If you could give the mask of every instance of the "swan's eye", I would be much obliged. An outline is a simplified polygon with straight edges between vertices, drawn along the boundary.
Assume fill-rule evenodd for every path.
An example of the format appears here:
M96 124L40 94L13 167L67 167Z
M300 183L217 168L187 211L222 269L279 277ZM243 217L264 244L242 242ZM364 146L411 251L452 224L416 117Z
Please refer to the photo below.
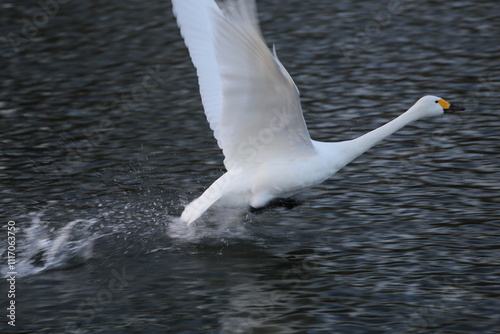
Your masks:
M438 99L437 101L436 99L435 103L439 103Z

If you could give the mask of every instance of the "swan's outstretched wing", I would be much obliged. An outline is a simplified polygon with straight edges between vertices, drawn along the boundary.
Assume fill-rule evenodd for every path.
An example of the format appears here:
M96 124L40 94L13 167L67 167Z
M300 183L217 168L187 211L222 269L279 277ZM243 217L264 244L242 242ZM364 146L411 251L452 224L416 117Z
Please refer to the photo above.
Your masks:
M229 169L272 161L286 161L311 154L314 150L301 110L298 91L292 79L278 59L275 52L271 53L267 47L260 32L254 0L227 0L220 7L212 0L172 0L174 13L197 71L202 99L208 121L225 156L225 166Z

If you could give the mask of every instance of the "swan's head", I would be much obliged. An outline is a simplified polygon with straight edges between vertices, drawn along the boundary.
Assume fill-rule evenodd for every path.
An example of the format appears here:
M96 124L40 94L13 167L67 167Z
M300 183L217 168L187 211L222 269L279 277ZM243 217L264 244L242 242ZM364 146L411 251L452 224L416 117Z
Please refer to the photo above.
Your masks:
M420 117L425 117L442 115L444 113L451 113L465 110L465 108L460 106L451 104L438 96L425 96L419 99L412 108L422 116Z

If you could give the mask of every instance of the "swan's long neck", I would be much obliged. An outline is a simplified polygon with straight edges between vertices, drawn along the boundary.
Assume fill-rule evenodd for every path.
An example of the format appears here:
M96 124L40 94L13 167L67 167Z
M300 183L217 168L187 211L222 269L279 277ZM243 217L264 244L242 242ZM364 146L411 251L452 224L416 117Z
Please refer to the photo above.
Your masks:
M411 122L421 118L420 114L411 108L410 109L395 119L378 128L350 141L342 142L343 146L343 153L345 156L346 164L353 160L387 137L405 126Z

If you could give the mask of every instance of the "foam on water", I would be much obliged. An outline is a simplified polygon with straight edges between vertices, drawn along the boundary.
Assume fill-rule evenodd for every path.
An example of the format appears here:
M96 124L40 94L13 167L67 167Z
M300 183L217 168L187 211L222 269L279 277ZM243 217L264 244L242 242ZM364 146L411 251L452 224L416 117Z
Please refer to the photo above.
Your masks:
M86 220L80 219L74 220L67 223L61 228L54 228L49 223L42 220L43 213L37 213L31 217L31 221L29 227L23 230L23 233L19 233L17 243L19 247L16 253L16 268L17 276L30 276L46 270L67 268L79 265L85 262L92 257L92 251L94 243L98 236L90 232L90 227L98 221L95 219ZM2 271L2 276L6 278L8 270L5 267Z

